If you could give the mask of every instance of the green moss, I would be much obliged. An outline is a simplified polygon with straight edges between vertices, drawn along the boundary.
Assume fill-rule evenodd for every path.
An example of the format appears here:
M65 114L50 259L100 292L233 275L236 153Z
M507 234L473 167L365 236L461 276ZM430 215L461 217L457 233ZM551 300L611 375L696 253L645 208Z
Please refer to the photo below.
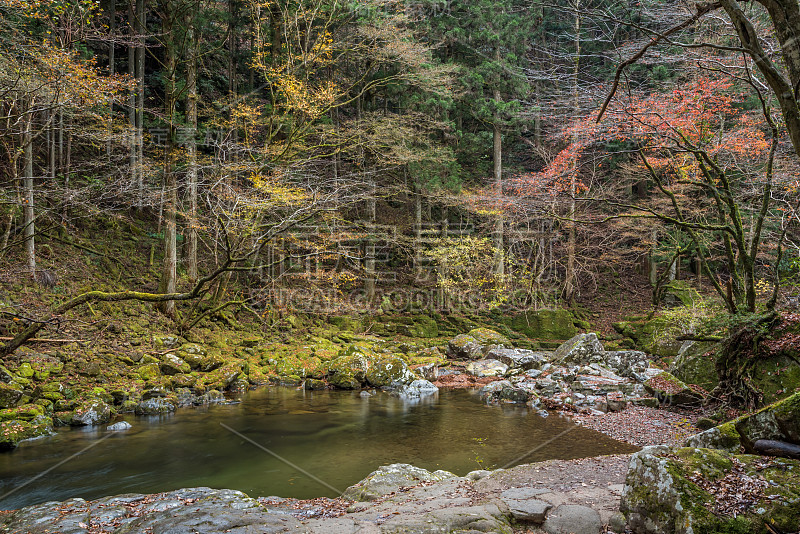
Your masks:
M523 334L532 339L557 340L563 340L570 339L579 332L575 325L575 319L569 310L558 309L550 310L529 311L515 316L505 321L512 329Z

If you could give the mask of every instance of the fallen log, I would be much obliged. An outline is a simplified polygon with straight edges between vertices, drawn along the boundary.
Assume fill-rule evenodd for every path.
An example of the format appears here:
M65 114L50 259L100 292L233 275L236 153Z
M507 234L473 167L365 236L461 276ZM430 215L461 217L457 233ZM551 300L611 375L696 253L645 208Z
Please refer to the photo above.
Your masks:
M760 454L764 455L796 459L800 459L800 445L774 440L757 440L754 444L754 450Z

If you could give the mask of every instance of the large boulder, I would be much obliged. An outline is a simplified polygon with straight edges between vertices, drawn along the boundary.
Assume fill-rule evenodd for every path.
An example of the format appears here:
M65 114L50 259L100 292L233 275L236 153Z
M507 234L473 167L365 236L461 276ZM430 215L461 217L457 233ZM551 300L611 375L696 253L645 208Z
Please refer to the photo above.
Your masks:
M338 357L330 363L328 380L331 385L343 389L357 389L367 382L367 372L370 368L370 364L371 356L362 352L352 352Z
M488 359L484 360L474 361L467 364L466 369L467 374L477 377L491 377L504 376L508 371L508 366L500 361Z
M7 421L0 423L0 451L10 450L16 448L21 441L51 434L53 423L52 419L43 415L39 415L30 421L16 420Z
M407 464L393 464L386 466L381 466L362 480L344 491L342 498L355 501L371 501L391 493L395 492L404 487L410 487L418 485L423 482L439 481L451 478L456 478L455 474L441 470L433 472Z
M447 351L447 356L452 359L469 360L476 360L483 357L482 348L476 339L470 335L466 334L460 334L448 342Z
M602 353L602 364L624 377L631 378L644 382L647 378L647 372L650 365L650 360L648 355L640 351L627 350L623 351L606 351Z
M691 406L700 404L703 400L703 395L669 373L662 372L644 382L645 389L663 404L670 406Z
M520 387L515 386L505 379L488 384L481 389L479 393L481 399L488 403L504 402L525 403L532 397L532 393Z
M476 328L468 332L468 335L472 336L482 347L497 346L511 346L511 343L508 338L493 330L486 328Z
M800 460L779 460L765 461L763 457L747 455L732 455L719 450L657 446L645 448L632 456L619 509L626 518L628 528L639 534L709 534L722 532L739 533L766 533L766 519L779 531L796 532L800 527Z
M669 369L670 373L686 383L699 386L706 390L711 391L719 384L719 377L715 365L715 343L705 342L685 341Z
M510 368L527 370L532 369L538 369L544 363L551 359L552 353L540 351L536 352L530 350L522 349L498 348L491 348L486 354L486 358L497 360L505 364Z
M175 375L190 372L191 368L188 363L174 354L168 353L164 357L159 366L162 373L166 375Z
M557 340L570 339L578 333L575 323L575 318L569 310L561 309L549 310L528 311L514 316L507 324L514 330L523 334L532 339L551 340Z
M369 362L365 375L366 382L370 385L376 387L387 387L402 384L408 384L416 378L402 358L395 356L387 356L385 357L377 358Z
M755 443L760 440L766 440L784 442L791 444L800 445L800 392L770 405L756 412L707 430L689 438L687 446L716 448L729 451L737 451L741 445L749 452L755 452Z
M589 333L585 334L579 334L564 343L555 350L554 359L562 364L583 365L591 363L602 362L604 349L595 333Z
M23 392L12 385L8 384L0 383L0 408L4 409L16 406L23 396Z

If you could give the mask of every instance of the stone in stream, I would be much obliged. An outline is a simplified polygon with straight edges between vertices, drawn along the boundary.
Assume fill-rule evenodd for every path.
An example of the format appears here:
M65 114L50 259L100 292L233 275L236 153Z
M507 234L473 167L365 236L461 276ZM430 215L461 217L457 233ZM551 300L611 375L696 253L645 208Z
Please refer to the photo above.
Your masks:
M129 429L133 427L132 426L131 424L125 421L122 421L115 423L107 427L107 430L116 431L114 432L120 431L124 431Z
M426 380L415 380L409 384L400 385L392 393L401 398L412 399L426 397L431 395L438 394L439 388L432 383Z
M479 393L481 399L488 403L507 401L510 402L525 403L534 395L523 388L516 387L507 380L502 380L488 384L481 389Z
M175 411L175 405L162 398L151 398L137 404L134 411L138 415L158 415L167 414Z
M111 408L103 401L96 400L85 403L75 410L70 423L75 426L91 426L106 423L110 420Z

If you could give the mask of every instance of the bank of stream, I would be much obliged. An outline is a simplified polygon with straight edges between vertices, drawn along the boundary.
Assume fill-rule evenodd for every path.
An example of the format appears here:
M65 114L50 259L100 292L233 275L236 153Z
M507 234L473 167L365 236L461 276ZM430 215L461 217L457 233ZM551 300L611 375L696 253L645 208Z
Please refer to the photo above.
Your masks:
M248 392L235 403L179 410L176 414L157 417L125 416L133 428L113 434L104 427L60 429L56 435L22 443L16 450L0 455L0 495L9 494L0 501L1 509L14 509L37 503L77 497L88 499L123 493L151 493L196 486L237 489L252 495L309 498L325 495L332 497L380 466L401 461L431 470L442 469L461 475L476 469L502 467L550 459L567 459L632 452L637 448L575 425L569 419L556 415L544 418L525 405L485 405L473 390L444 390L423 399L402 399L380 391L368 397L352 391L306 391L280 387L270 387ZM274 456L290 461L325 483L320 483ZM241 433L246 439L228 430L225 425ZM70 460L47 472L66 458Z

